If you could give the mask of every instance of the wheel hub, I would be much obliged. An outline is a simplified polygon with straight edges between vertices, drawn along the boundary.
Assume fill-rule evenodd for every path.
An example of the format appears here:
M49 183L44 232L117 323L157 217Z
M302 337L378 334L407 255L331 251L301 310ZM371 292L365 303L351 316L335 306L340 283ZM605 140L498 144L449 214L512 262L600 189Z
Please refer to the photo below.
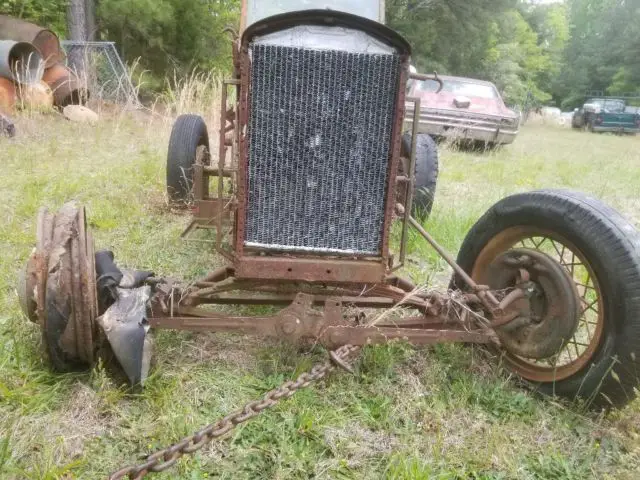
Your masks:
M532 359L545 359L557 354L575 333L579 322L580 310L580 299L573 280L565 269L554 259L542 252L525 248L510 250L499 255L490 265L488 271L488 280L491 290L504 291L520 287L524 292L524 296L512 302L506 309L505 315L513 317L511 321L496 328L496 332L503 345L510 353Z

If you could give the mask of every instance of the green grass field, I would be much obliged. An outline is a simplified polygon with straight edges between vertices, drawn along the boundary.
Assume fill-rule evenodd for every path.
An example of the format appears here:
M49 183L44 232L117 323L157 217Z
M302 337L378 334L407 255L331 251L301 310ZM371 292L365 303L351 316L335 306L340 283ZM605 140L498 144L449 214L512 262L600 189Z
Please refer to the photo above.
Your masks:
M71 124L60 118L33 114L21 119L16 139L0 139L0 253L0 479L105 478L106 474L194 431L326 358L320 348L309 351L256 338L228 335L163 332L156 334L155 367L142 393L117 385L102 365L82 374L52 374L41 357L39 329L21 315L15 291L16 276L34 244L36 210L43 204L54 210L73 198L86 206L98 248L112 248L120 265L152 269L157 274L192 279L223 262L201 244L185 243L178 238L189 218L167 209L164 194L164 161L171 119L141 115L112 117L93 127ZM640 402L606 415L587 412L578 406L538 396L522 388L479 348L444 345L422 349L397 344L365 349L354 376L339 372L253 420L157 478L286 479L294 478L485 479L640 479ZM509 193L543 187L567 187L592 193L614 206L640 227L640 138L593 135L566 129L527 125L514 145L488 154L442 150L441 174L433 215L425 226L454 254L470 225L494 202ZM416 237L411 237L409 274L417 281L443 285L449 277L445 264Z

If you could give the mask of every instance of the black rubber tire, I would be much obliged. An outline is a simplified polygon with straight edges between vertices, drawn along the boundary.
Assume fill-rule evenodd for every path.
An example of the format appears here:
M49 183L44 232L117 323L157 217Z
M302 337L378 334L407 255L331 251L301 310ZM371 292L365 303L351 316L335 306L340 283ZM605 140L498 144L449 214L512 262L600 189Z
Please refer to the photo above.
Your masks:
M199 146L206 146L209 150L209 142L206 124L202 117L192 114L185 114L179 116L173 125L168 148L166 171L167 194L172 203L188 203L191 199L193 184L193 166L196 160L196 151Z
M582 125L578 125L578 124L577 120L575 116L576 115L572 116L571 125L572 128L577 130L581 130L583 127Z
M433 205L435 197L439 168L438 151L437 144L430 135L418 133L416 140L416 153L415 180L412 213L413 216L425 219L430 215ZM407 133L402 136L402 154L408 158L411 151L411 135Z
M603 330L599 344L589 363L570 377L556 382L534 384L542 393L559 395L572 399L579 398L588 399L592 406L608 407L625 405L635 397L634 388L640 384L640 233L616 211L596 199L580 193L561 190L542 190L513 195L503 199L488 210L469 231L458 254L458 263L466 272L471 273L477 258L489 241L505 229L516 226L533 226L553 232L565 238L577 248L591 266L600 287L604 307ZM464 282L454 277L451 287L462 286Z

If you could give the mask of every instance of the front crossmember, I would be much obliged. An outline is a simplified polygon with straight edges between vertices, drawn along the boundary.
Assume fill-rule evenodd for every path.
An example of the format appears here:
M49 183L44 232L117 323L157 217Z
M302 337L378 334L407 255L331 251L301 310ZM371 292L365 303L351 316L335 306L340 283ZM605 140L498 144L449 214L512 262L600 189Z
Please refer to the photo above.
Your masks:
M315 342L332 349L345 344L360 345L384 343L396 339L400 339L416 344L427 344L441 342L461 342L486 343L499 341L491 329L477 324L467 305L449 303L447 311L435 315L427 313L416 316L399 317L388 312L374 314L370 320L361 315L349 315L350 304L344 303L351 298L326 296L318 297L304 293L297 293L291 304L273 315L267 316L232 316L211 312L204 309L177 309L179 315L171 315L169 310L164 315L153 312L149 318L150 325L155 328L165 328L196 331L226 331L280 338L295 342ZM375 299L363 300L364 304L373 304L375 300L384 301L380 296ZM314 307L314 303L321 303L321 308ZM156 297L155 302L167 304ZM179 312L190 313L185 316ZM401 307L396 307L400 313Z

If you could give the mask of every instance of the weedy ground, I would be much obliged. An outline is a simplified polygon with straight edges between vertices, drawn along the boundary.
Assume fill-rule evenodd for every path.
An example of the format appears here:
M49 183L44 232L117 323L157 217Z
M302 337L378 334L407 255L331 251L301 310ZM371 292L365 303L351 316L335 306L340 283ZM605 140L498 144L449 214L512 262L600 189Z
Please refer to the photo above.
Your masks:
M171 118L154 115L109 114L95 127L72 124L56 116L33 113L20 118L17 138L0 142L0 479L98 478L202 427L325 358L321 349L296 348L261 339L229 335L156 332L155 367L142 392L118 384L105 366L99 365L89 372L63 375L52 373L42 359L39 329L21 315L15 290L16 277L34 243L36 213L41 204L56 209L72 198L85 205L98 248L112 248L120 265L152 269L158 274L191 279L222 263L205 245L183 242L178 238L189 218L167 207L164 194L164 163ZM253 420L157 478L286 479L304 478L475 479L640 479L640 402L606 415L589 411L577 404L541 397L523 388L480 348L444 345L427 348L389 345L365 349L355 375L338 373ZM540 125L526 125L514 145L492 152L466 152L444 147L441 151L441 174L433 215L424 225L454 254L469 227L494 202L509 193L543 187L567 187L592 193L615 206L640 227L640 138L597 135ZM411 236L409 274L417 281L446 285L449 270L423 242Z

